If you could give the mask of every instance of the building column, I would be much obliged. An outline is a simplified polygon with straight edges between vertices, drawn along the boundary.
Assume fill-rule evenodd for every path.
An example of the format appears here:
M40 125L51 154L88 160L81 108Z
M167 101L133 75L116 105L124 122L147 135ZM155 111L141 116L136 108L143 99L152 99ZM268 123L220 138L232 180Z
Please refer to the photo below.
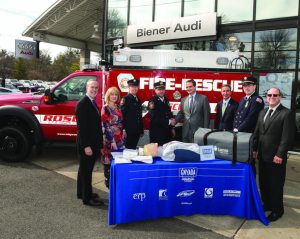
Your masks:
M90 64L90 50L86 49L81 49L80 52L80 68L81 70L82 66L89 64Z

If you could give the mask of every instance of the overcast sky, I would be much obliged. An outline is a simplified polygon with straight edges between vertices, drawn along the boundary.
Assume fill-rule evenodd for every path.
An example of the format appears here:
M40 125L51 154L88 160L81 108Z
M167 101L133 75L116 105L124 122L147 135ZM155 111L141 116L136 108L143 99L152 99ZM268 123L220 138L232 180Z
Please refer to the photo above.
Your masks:
M0 49L5 49L11 52L15 52L15 39L32 40L31 38L22 37L22 32L36 19L53 4L57 0L0 0ZM61 46L45 43L40 43L40 50L47 50L51 57L55 57L59 52L64 52L66 48Z

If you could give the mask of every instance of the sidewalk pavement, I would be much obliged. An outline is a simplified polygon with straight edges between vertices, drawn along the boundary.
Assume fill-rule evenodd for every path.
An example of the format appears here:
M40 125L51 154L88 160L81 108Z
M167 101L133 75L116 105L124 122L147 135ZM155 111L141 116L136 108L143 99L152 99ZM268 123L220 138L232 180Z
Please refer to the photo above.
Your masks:
M290 154L288 161L284 196L285 214L278 221L270 223L269 226L264 226L259 220L246 220L241 218L230 216L215 216L207 215L179 216L178 219L215 232L230 238L239 239L260 239L264 238L281 239L294 239L299 238L300 230L300 155ZM50 158L43 157L43 159L38 158L31 161L35 164L76 180L77 176L78 164L74 159L69 159L62 161L57 158ZM96 188L108 193L108 191L104 184L103 168L98 161L94 167L93 180L93 186Z

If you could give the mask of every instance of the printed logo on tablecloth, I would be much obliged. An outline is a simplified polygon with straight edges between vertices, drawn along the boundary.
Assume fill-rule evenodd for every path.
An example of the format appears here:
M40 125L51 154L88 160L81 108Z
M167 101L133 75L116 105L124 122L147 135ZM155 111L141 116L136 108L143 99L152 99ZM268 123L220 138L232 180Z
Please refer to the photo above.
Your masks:
M192 205L194 203L190 202L181 202L181 205Z
M197 168L179 168L179 177L181 177L181 179L185 182L191 182L195 180L195 177L197 177Z
M159 200L168 200L167 191L167 189L159 189Z
M186 190L179 192L177 195L177 197L189 197L195 193L195 190Z
M223 190L223 197L240 197L241 195L241 191L239 190Z
M215 189L211 188L205 188L204 191L204 198L213 198L213 190Z
M133 199L136 200L143 201L146 197L146 193L142 192L138 193L134 193L133 195Z

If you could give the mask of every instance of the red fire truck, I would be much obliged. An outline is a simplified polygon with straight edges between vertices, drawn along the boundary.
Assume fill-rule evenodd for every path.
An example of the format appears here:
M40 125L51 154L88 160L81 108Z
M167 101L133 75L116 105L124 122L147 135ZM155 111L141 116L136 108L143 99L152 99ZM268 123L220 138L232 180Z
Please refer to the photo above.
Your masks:
M180 108L180 99L186 96L185 82L190 79L194 79L197 83L197 91L202 94L207 95L211 106L212 116L211 127L213 123L216 103L221 100L221 86L226 83L232 86L233 93L232 97L238 101L243 95L241 81L242 77L252 75L246 68L248 63L245 57L240 56L238 52L184 51L164 50L128 49L124 48L114 52L112 66L99 69L89 67L68 76L43 95L32 94L6 95L0 97L0 157L7 161L21 161L27 158L34 145L39 152L45 141L76 141L76 125L75 108L77 103L85 94L85 85L88 80L95 79L100 83L99 93L96 100L99 106L103 104L103 95L110 86L117 86L120 90L122 97L128 93L127 82L131 78L140 79L140 88L138 95L143 103L143 113L145 124L145 133L139 144L147 143L148 139L149 118L147 112L148 101L154 93L153 84L158 81L166 81L166 94L170 101L172 111L176 115Z

